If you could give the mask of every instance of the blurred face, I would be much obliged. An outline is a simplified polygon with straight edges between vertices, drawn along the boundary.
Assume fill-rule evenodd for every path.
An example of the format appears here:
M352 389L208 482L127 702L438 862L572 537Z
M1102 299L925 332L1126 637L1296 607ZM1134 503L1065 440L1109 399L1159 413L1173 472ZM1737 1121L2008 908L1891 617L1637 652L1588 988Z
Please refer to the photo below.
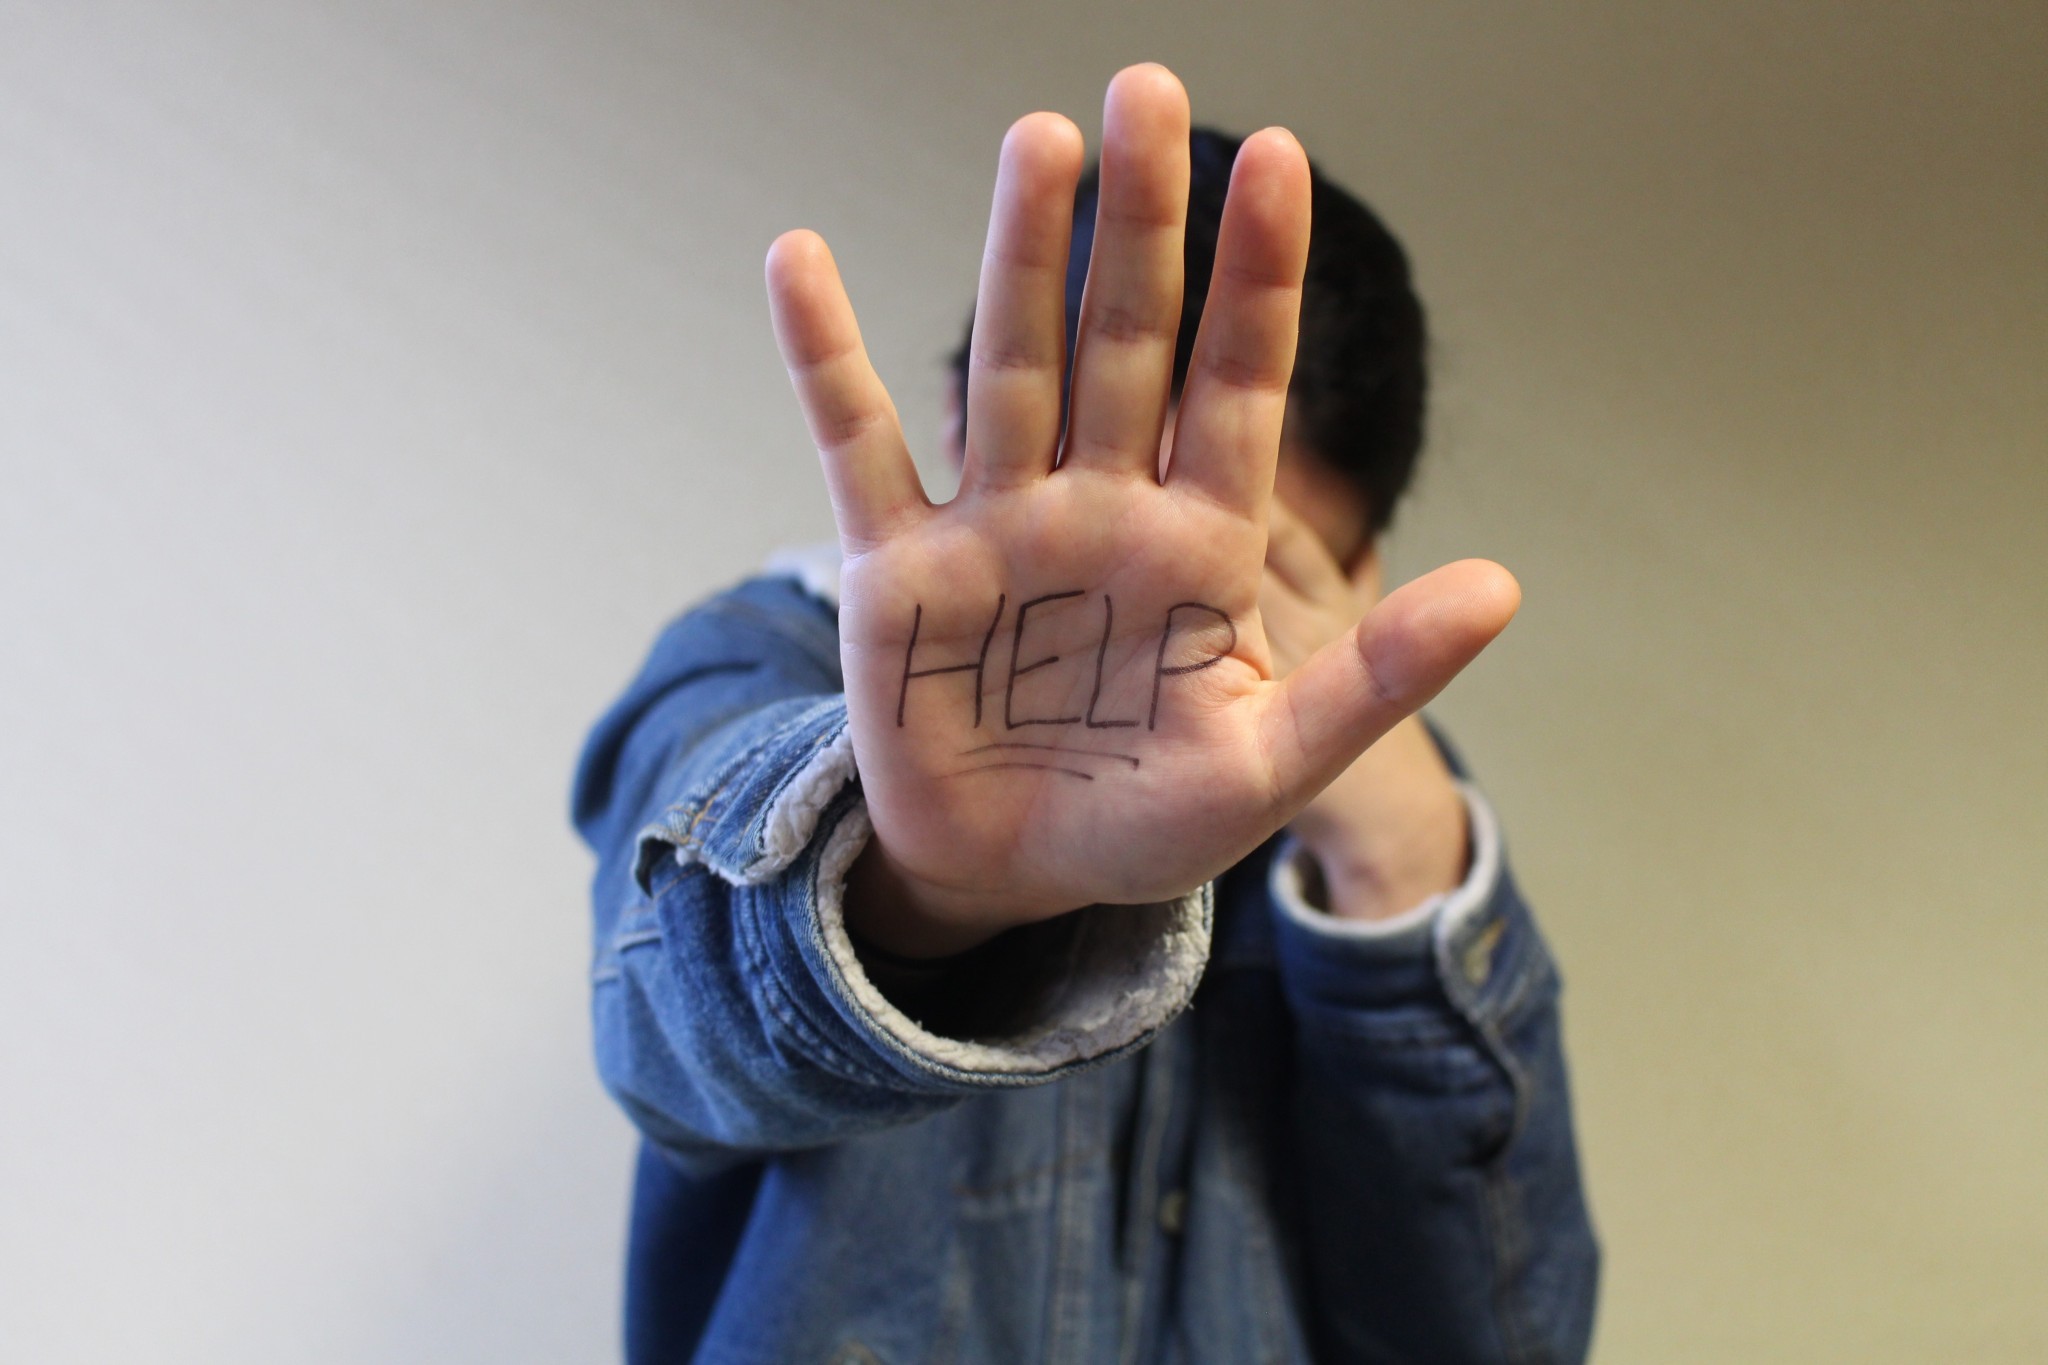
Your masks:
M1331 468L1301 437L1294 409L1290 403L1281 439L1274 491L1289 509L1315 530L1338 563L1349 571L1372 546L1369 502L1349 480ZM962 414L952 385L948 385L945 443L948 457L957 471L965 459ZM1177 404L1168 411L1161 444L1162 465L1166 462L1178 409Z
M1301 437L1291 402L1282 434L1275 484L1275 495L1316 532L1335 560L1349 572L1372 549L1371 512L1369 501L1351 480L1335 470Z

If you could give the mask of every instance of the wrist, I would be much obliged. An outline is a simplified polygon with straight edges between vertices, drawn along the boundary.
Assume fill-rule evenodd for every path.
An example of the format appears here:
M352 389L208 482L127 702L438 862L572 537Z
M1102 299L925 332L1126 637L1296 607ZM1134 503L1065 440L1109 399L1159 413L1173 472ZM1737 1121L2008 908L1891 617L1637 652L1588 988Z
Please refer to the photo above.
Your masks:
M848 871L843 904L845 922L852 936L893 956L914 961L953 957L978 947L1011 928L1051 917L1061 910L1037 913L1002 904L999 897L948 887L917 876L894 859L878 839L873 837Z
M1463 820L1441 826L1447 837L1431 839L1428 847L1389 851L1376 846L1362 852L1355 847L1300 840L1313 865L1315 875L1306 888L1306 898L1313 907L1340 919L1367 921L1394 919L1459 886L1469 873L1469 858Z
M1465 800L1420 723L1412 722L1421 752L1389 735L1389 752L1370 751L1294 821L1293 832L1314 859L1328 898L1324 909L1341 918L1376 919L1402 914L1430 897L1453 890L1465 880L1470 863L1470 832Z

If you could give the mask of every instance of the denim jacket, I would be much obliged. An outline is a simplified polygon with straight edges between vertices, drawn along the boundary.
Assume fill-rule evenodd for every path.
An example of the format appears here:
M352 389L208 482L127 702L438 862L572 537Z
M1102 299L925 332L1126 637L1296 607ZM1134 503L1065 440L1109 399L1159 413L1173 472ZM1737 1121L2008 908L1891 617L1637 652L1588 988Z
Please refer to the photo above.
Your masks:
M627 1271L627 1356L632 1363L1023 1362L1574 1361L1588 1349L1598 1258L1577 1168L1551 958L1504 865L1487 866L1462 914L1435 908L1413 931L1356 935L1287 901L1293 864L1279 839L1182 901L1091 909L991 944L973 1007L945 1022L905 998L848 938L839 910L845 872L870 835L845 718L834 606L789 577L751 580L680 618L588 740L575 783L574 820L597 856L593 982L596 1055L604 1083L643 1133Z

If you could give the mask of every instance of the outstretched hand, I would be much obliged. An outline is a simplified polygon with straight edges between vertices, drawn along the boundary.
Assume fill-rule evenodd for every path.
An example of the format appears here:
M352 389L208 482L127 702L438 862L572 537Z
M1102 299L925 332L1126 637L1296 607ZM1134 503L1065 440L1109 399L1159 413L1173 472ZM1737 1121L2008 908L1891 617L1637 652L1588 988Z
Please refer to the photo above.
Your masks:
M1097 903L1141 903L1181 895L1231 866L1299 811L1366 748L1432 697L1506 625L1520 598L1512 577L1484 560L1452 564L1403 587L1280 679L1259 606L1274 472L1292 365L1309 229L1310 173L1300 145L1278 128L1247 138L1233 168L1211 287L1162 474L1161 450L1181 311L1189 138L1187 95L1169 71L1149 64L1119 72L1107 92L1097 232L1081 313L1064 431L1064 276L1083 140L1071 121L1043 112L1018 121L1004 142L970 348L965 460L959 496L939 507L924 496L892 403L868 360L834 262L816 234L792 231L773 244L766 269L777 338L824 465L845 560L840 625L852 743L875 833L848 906L866 937L899 953L955 952L1010 927Z

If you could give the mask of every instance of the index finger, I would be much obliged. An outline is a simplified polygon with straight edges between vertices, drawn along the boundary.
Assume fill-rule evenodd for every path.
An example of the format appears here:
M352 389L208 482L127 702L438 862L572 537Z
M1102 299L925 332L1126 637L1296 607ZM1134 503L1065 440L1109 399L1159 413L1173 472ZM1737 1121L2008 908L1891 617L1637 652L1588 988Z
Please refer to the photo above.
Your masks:
M816 233L800 230L782 234L771 247L765 266L772 321L780 351L823 465L844 554L856 555L886 537L908 517L930 508L904 440L898 415L865 350L853 311L830 251Z

